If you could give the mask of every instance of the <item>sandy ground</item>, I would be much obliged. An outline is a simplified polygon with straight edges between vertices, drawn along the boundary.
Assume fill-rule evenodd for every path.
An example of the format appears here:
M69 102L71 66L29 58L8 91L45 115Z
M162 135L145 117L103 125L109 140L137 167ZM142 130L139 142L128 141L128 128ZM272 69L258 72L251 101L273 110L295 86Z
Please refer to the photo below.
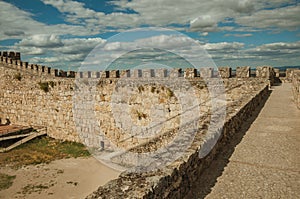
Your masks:
M53 161L49 164L32 165L21 168L22 169L15 170L8 168L0 168L0 172L16 176L12 186L8 189L0 191L0 199L13 198L44 198L42 199L51 198L67 198L71 199L84 198L89 194L96 190L101 185L103 185L110 180L116 178L120 172L112 169L102 164L93 157L87 158L73 158Z

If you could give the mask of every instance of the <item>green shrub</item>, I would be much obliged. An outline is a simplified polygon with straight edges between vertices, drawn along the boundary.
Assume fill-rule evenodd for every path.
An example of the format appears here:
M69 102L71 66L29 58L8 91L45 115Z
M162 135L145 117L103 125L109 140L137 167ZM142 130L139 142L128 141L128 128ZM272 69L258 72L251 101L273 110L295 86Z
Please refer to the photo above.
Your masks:
M41 90L43 90L45 92L49 92L49 83L47 82L41 82L37 83L39 84Z
M21 73L16 73L14 76L14 78L20 81L21 81L22 78Z

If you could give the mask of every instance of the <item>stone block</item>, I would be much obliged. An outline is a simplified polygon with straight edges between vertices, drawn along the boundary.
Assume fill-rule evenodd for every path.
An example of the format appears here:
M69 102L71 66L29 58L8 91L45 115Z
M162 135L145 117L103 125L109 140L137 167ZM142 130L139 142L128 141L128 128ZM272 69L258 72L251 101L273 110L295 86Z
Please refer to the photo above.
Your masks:
M278 77L279 79L280 74L280 70L278 69L274 69L275 77Z
M299 110L300 108L300 70L293 70L292 83L292 87L293 97L295 104Z
M256 77L265 78L270 78L273 74L273 68L269 66L257 66L256 69Z
M118 70L111 70L113 71L109 71L109 78L119 78L120 76L120 71Z
M142 77L145 78L150 78L151 76L151 71L150 70L152 69L142 69Z
M248 66L244 66L242 67L237 67L236 70L236 77L239 78L245 78L250 77L250 67Z
M184 73L182 69L176 68L174 68L170 70L170 77L183 77L184 75Z
M131 77L136 78L141 78L142 76L143 71L140 69L136 69L132 70L132 72L133 76Z
M218 69L219 75L220 77L225 78L230 78L231 76L231 71L232 71L230 67L219 67Z
M207 78L212 78L213 76L213 70L214 72L213 68L207 67L203 68L200 68L200 77Z
M184 71L184 77L187 78L192 78L197 77L197 70L194 68L186 68Z
M155 77L160 78L168 77L168 70L166 69L155 69Z
M121 70L120 73L120 77L123 78L130 78L131 76L131 71L129 70Z

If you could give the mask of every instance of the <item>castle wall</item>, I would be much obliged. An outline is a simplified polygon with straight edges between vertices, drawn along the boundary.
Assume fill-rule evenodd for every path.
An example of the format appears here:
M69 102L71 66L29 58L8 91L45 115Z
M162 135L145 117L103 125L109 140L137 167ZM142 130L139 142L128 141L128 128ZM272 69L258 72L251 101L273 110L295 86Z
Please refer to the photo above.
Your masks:
M42 76L35 72L29 72L26 70L21 70L12 65L6 66L0 63L0 118L4 119L7 118L11 121L11 123L29 126L29 125L36 126L43 126L47 127L47 132L49 136L64 140L79 141L73 120L72 107L72 97L74 93L74 79L68 78L56 78L52 76ZM48 88L48 92L44 91Z
M189 185L194 182L221 149L239 129L242 124L252 113L255 108L266 100L268 96L268 87L275 73L270 67L257 68L256 77L250 77L250 67L238 67L236 71L236 78L231 78L231 70L228 66L220 68L220 73L216 75L215 71L211 68L206 68L199 71L192 69L174 69L170 70L162 69L154 69L126 71L97 71L71 72L60 71L47 67L23 62L17 58L12 58L2 53L0 65L0 118L9 118L11 122L17 124L47 127L47 132L49 136L59 139L81 142L91 146L99 146L100 141L104 141L105 149L110 147L104 137L98 136L100 131L119 146L135 152L151 151L162 146L174 137L171 127L178 128L179 122L177 115L183 110L175 92L182 93L191 87L195 89L194 96L201 105L200 109L202 119L198 121L198 128L193 142L179 159L158 171L145 173L124 173L117 179L110 182L93 193L89 198L105 197L109 198L130 197L135 196L139 198L158 198L162 196L169 198L181 198L189 191ZM211 120L212 103L208 101L209 95L206 79L212 79L219 74L223 78L226 94L226 118L223 128L213 130L221 132L221 136L209 155L203 158L199 158L199 151L207 141L205 137L208 133L208 126ZM145 139L129 139L123 142L129 136L120 132L120 128L133 132L137 129L131 129L130 121L139 126L144 126L151 122L148 117L151 104L160 104L160 109L170 111L167 115L168 123L160 129L163 133L158 142ZM299 108L299 73L293 71L293 88L294 98ZM125 162L129 159L126 155L114 161ZM128 116L122 115L125 107L130 109ZM160 78L161 81L150 82L151 77ZM155 117L159 118L166 115L158 112ZM173 79L180 79L185 81L173 82ZM213 87L219 83L212 80ZM183 104L193 103L186 100ZM148 78L144 83L142 77ZM120 119L119 123L113 117ZM133 98L125 98L129 95ZM81 140L77 133L81 134Z
M190 148L187 149L184 155L168 166L157 171L145 173L122 173L118 179L113 180L106 184L90 195L86 198L117 198L121 196L125 198L183 198L189 191L191 184L195 183L204 170L213 160L220 150L224 150L224 146L228 143L235 134L238 133L244 121L250 117L255 109L268 98L269 93L267 80L256 78L233 78L225 80L227 99L227 109L226 120L224 126L221 130L221 135L217 143L208 155L203 158L199 158L199 151L207 141L204 135L208 134L208 129L204 126L210 121L203 120L198 130L193 143ZM221 129L214 129L217 131Z
M299 110L300 108L300 70L294 70L291 79L292 77L292 84L293 98L295 103Z
M99 113L104 110L103 108L111 107L109 104L110 97L115 86L115 79L129 79L124 86L129 88L131 85L131 91L138 92L138 86L134 86L134 82L140 82L142 78L149 78L153 77L160 78L169 81L174 78L191 79L202 83L205 88L205 83L202 79L211 78L216 74L212 68L204 68L199 71L195 69L174 69L170 70L162 69L155 69L115 71L85 71L81 72L67 71L61 71L44 66L22 62L20 53L6 52L1 52L0 97L0 117L4 121L6 117L13 123L22 125L43 126L47 126L48 135L58 139L76 141L80 141L78 133L84 134L87 130L92 130L97 134L101 131L105 132L112 131L117 132L117 128L112 123L115 121L110 121L111 115L104 115L106 119L101 119L104 129L98 129L96 124L91 125L91 118L95 117L100 117ZM74 97L76 87L76 80L81 86L83 81L91 86L93 81L99 81L100 77L102 81L104 81L102 85L98 84L96 93L92 93L90 88L86 88L79 93L75 97L87 97L80 102L101 103L106 105L94 106L89 109L87 103L80 105ZM155 89L157 93L162 88L161 85L153 86L149 84L143 93L145 99L153 99L155 93L150 89ZM220 76L225 79L232 76L230 67L221 67L219 71ZM160 100L171 102L168 98L168 91L166 90L155 97ZM244 74L241 77L247 76L250 67L242 68L238 69ZM173 88L180 92L184 91L185 87L180 83ZM207 97L207 93L204 88L198 96ZM99 140L84 139L85 143L94 142L99 143ZM137 117L138 112L132 112L131 118ZM135 107L141 106L141 98ZM173 103L164 106L179 106ZM100 101L104 95L107 101ZM145 122L143 117L138 123ZM200 108L207 110L207 105ZM97 109L87 114L87 110L93 110ZM154 103L151 100L145 105ZM140 93L134 93L137 97ZM77 74L77 80L74 78ZM78 109L76 107L83 106ZM74 114L74 110L78 112ZM145 112L142 109L141 113ZM174 110L173 113L179 110ZM98 139L103 140L101 137Z

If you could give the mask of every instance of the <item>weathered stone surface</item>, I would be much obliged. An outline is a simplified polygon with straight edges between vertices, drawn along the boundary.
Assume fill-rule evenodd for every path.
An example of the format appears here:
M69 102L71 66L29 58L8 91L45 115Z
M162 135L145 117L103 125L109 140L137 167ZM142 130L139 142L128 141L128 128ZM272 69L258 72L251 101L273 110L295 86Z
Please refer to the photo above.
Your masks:
M218 70L220 77L225 78L230 78L231 76L231 68L229 67L218 67Z
M290 68L286 69L286 74L285 72L286 75L284 79L285 82L292 82L293 76L295 70L300 70L297 68Z
M186 68L184 71L184 77L188 78L192 78L197 77L197 70L194 68Z
M300 108L300 70L293 70L292 83L292 88L294 101L296 105L298 108L299 110Z
M250 68L249 66L245 66L243 67L237 67L236 70L236 77L239 78L245 78L250 77Z
M170 70L168 78L164 71L156 77L166 77L167 81L151 81L135 70L136 73L133 78L117 78L117 74L105 76L105 78L95 79L95 74L86 74L84 78L70 78L56 77L49 75L38 74L30 69L16 71L16 66L9 64L9 68L3 61L0 65L0 118L9 118L13 124L35 125L46 126L49 135L59 139L84 142L86 145L99 147L102 142L102 147L111 149L107 145L108 141L99 132L104 132L110 141L114 141L116 145L137 153L151 152L165 146L175 135L181 119L178 114L182 111L182 104L191 107L195 101L200 104L201 118L197 122L199 128L195 129L196 135L189 147L180 158L158 171L138 174L124 173L117 179L112 181L100 188L87 198L181 198L188 192L190 184L203 172L204 167L211 162L221 148L241 126L243 121L249 117L258 104L268 97L268 78L230 78L219 81L214 78L205 79L205 77L212 77L212 69L207 69L206 74L202 72L201 78L182 78L184 73L179 69ZM215 129L208 131L212 117L212 104L219 101L211 101L211 92L217 92L220 81L226 87L226 118L222 129ZM206 135L215 136L219 131L222 135L208 156L199 159L199 150L207 141ZM133 136L130 140L131 133L138 132L162 133L151 139ZM298 98L299 105L299 76L293 73L293 85L294 98ZM179 95L192 88L194 89L193 96L187 100L180 103ZM170 148L174 151L191 138L186 134ZM161 118L166 118L166 123L160 128L149 129L145 128L151 121L154 125L159 122ZM237 69L237 77L249 77L249 67ZM117 161L130 164L131 159L124 153ZM39 82L47 82L49 91L45 93ZM20 72L21 80L16 79L16 72ZM168 160L168 156L162 155L162 159ZM187 81L176 81L180 78ZM80 133L82 138L80 141L78 133ZM156 111L152 113L153 105Z
M278 69L274 69L275 75L275 77L279 78L280 76L280 70Z
M200 68L200 77L205 78L209 78L213 77L213 68L206 67L204 68Z
M269 80L270 81L270 85L273 85L275 81L275 71L273 67L269 66L257 66L256 69L256 77L261 78L265 78ZM278 69L278 74L277 74L279 78L279 71Z
M258 104L265 100L268 95L268 89L267 82L260 79L245 79L246 84L241 83L239 79L231 79L226 83L228 91L227 102L228 104L226 121L222 130L222 137L215 146L210 154L204 158L200 159L199 156L199 146L201 147L204 143L202 135L207 134L207 129L203 128L199 129L193 143L184 155L175 162L168 166L156 172L141 173L137 174L131 173L122 173L119 178L111 181L87 197L88 199L97 198L117 198L121 196L125 198L183 198L189 191L190 185L197 180L197 176L199 176L205 167L204 165L208 165L213 159L220 149L240 127L243 121L246 120ZM210 120L203 120L201 125L205 125Z

